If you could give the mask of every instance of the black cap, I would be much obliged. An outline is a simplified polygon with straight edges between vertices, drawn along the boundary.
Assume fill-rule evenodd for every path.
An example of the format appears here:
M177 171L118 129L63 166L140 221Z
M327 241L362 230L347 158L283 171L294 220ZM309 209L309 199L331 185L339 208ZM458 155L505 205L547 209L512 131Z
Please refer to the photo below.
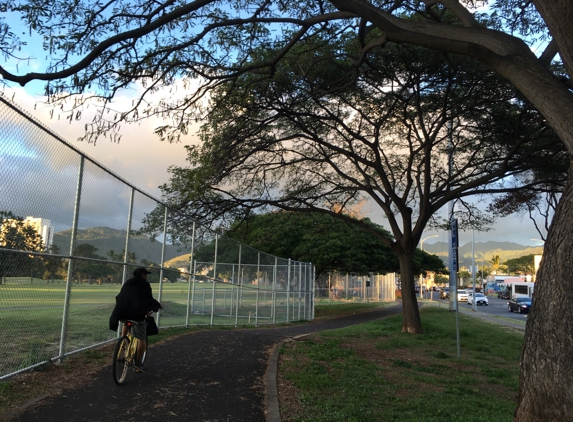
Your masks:
M151 272L147 270L147 269L143 267L138 267L140 268L136 268L133 272L133 275L137 277L138 276L140 276L144 274L151 274Z

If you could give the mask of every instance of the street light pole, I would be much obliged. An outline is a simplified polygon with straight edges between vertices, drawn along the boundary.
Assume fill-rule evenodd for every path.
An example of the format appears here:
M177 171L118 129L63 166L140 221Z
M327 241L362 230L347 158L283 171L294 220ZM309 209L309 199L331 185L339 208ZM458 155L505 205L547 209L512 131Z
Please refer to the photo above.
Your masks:
M476 295L475 274L475 263L474 242L474 231L472 228L472 283L473 288L472 297L472 309L474 312L477 311L477 307L475 295Z

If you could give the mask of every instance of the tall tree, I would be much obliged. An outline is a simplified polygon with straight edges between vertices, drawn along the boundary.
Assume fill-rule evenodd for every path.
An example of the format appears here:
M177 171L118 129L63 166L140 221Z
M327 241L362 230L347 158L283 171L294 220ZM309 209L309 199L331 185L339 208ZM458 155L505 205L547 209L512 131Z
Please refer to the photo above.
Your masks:
M330 44L317 35L299 48L293 48L276 67L273 78L262 80L250 74L220 86L212 95L213 108L202 133L202 144L188 148L190 166L185 168L172 167L171 183L162 187L165 199L172 207L196 218L215 220L228 214L234 218L242 212L248 214L254 208L274 207L289 211L321 212L368 230L393 250L400 262L403 304L403 332L420 333L422 329L416 296L414 259L419 241L428 223L439 222L436 212L450 201L459 200L459 217L474 225L483 225L483 216L464 197L544 186L556 175L544 179L528 177L533 167L552 161L562 152L562 145L540 116L515 91L476 61L453 55L443 57L427 49L398 45L387 46L368 53L363 66L356 68L349 59L357 52L353 43ZM340 212L340 204L349 207L367 198L385 213L393 237L385 236L371 227Z
M369 232L331 216L323 214L283 212L275 212L261 215L254 215L233 225L227 234L235 239L267 253L306 262L312 262L316 269L316 278L326 271L334 271L364 273L375 272L383 273L399 271L398 259L392 250ZM385 236L392 238L387 231L367 219L363 222L380 231ZM434 271L435 267L431 266L423 269ZM429 258L422 262L427 264L431 262ZM421 256L418 263L422 263Z
M496 274L504 267L501 261L501 259L499 255L495 255L489 260L490 268L490 273L495 275Z
M128 1L56 3L46 0L32 2L1 1L2 10L21 12L31 32L41 35L51 61L45 70L17 74L29 58L20 56L22 31L10 28L15 15L11 13L9 24L3 16L0 49L10 62L0 68L3 81L14 81L23 85L34 79L49 81L46 91L54 100L78 93L87 95L71 103L73 108L84 104L90 87L97 90L95 95L105 100L92 129L94 137L124 121L136 120L149 115L171 115L174 119L157 130L165 139L177 139L181 133L185 134L189 123L202 116L202 109L191 110L193 105L202 105L202 94L228 77L232 78L253 70L262 78L272 76L277 64L289 49L305 41L308 34L324 31L335 41L341 36L354 38L365 52L388 42L414 44L446 52L463 54L476 58L507 79L535 105L559 136L571 155L573 151L573 121L570 117L573 101L569 76L573 75L573 37L570 30L573 19L573 5L570 0L482 0L442 1L383 0L277 1L232 1L200 0L187 2L143 1L135 4ZM533 310L528 319L522 363L517 421L573 420L573 372L569 358L573 353L573 336L563 320L571 320L573 295L570 283L573 261L570 250L561 246L572 243L573 181L569 178L545 243L545 255L538 274ZM140 110L146 96L178 80L199 76L206 83L203 88L148 107ZM117 92L134 81L141 81L144 87L142 98L123 113L105 113L105 107ZM251 54L253 47L284 46L273 56L255 62ZM475 7L489 5L490 25L484 25L478 18ZM566 75L554 72L550 64L557 57L564 62ZM547 48L537 56L530 45L546 42ZM69 111L69 118L79 117L81 110ZM366 38L374 29L379 31L374 39Z
M82 282L82 280L87 279L91 285L92 281L92 278L100 280L101 278L111 276L114 272L114 268L107 264L101 262L79 259L74 259L73 273L78 282ZM74 256L88 258L98 260L106 260L106 258L97 254L98 248L88 243L77 244L74 252Z
M506 260L504 263L509 273L513 274L528 275L534 275L535 270L534 257L536 255L530 254L531 255L520 256L522 257Z

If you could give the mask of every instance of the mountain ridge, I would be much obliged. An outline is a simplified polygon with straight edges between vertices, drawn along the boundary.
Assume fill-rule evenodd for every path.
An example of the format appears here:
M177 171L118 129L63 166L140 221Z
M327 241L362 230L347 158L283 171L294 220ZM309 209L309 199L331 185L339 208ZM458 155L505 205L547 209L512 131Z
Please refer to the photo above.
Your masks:
M543 246L526 246L513 242L505 241L501 242L497 241L488 241L484 242L474 242L473 246L474 252L474 265L482 265L490 261L494 256L499 255L501 262L527 255L541 255L543 252ZM430 244L424 244L424 251L437 255L447 264L449 247L448 243L440 241ZM472 260L472 242L468 242L458 248L461 266L471 266Z
M123 230L106 227L95 227L86 229L78 229L76 236L76 245L87 243L92 245L97 248L96 254L105 257L110 250L118 253L125 249L125 245L127 230ZM129 245L130 252L134 252L138 261L145 260L159 264L161 260L162 243L145 236L131 235ZM61 253L68 253L71 236L71 228L60 232L54 233L53 244L59 247ZM171 245L166 245L165 250L165 262L178 256L182 253L177 246Z

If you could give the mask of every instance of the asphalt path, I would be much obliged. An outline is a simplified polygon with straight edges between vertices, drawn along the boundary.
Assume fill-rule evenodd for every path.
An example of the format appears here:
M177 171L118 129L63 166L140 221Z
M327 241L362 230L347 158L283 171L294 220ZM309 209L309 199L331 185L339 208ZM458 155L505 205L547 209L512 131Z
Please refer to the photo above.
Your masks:
M200 331L181 336L151 347L145 373L139 374L129 373L124 385L118 386L113 383L110 364L103 367L89 383L54 397L44 398L9 421L34 422L86 421L91 422L135 421L188 422L224 422L232 421L265 422L267 418L265 398L267 391L266 375L271 355L277 344L289 338L324 330L337 329L386 317L401 312L403 308L400 305L327 321L273 328Z

